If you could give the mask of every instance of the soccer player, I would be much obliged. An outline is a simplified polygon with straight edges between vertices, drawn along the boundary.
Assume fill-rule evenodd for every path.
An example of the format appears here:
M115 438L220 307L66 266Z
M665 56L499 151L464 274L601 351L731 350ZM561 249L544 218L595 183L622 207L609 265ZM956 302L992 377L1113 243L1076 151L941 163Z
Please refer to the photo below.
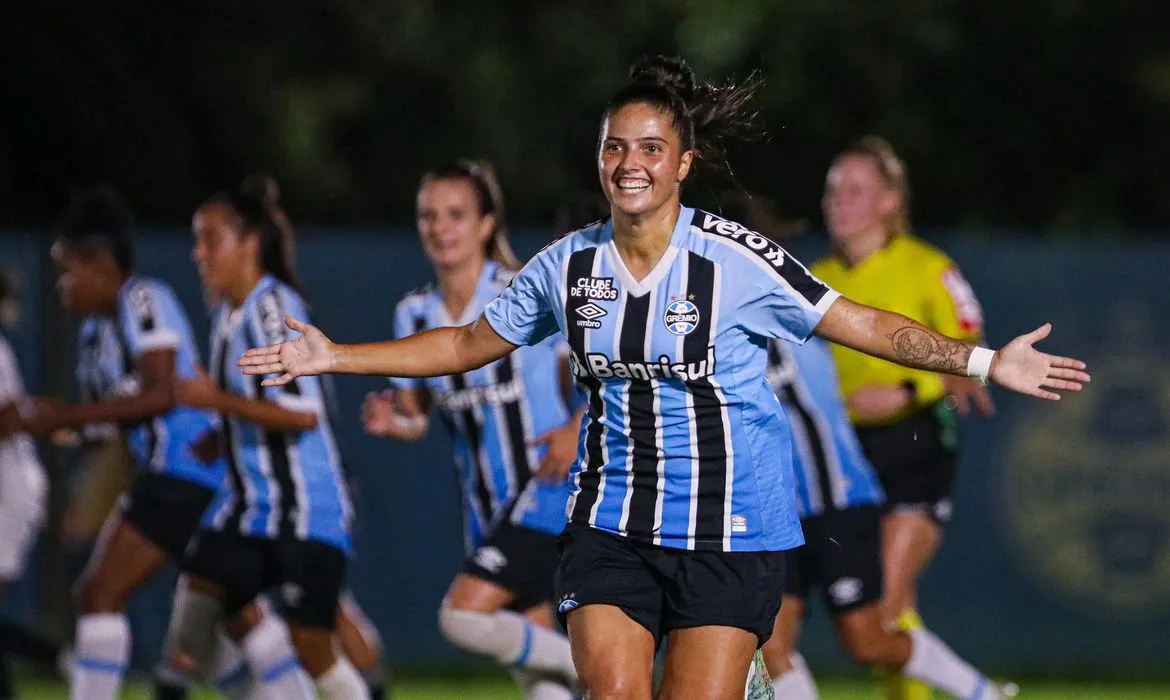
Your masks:
M79 335L78 377L84 403L72 404L46 398L30 399L24 411L23 429L42 437L60 428L115 423L124 425L131 451L141 471L128 494L109 517L78 587L78 610L71 692L74 700L109 700L117 696L130 653L130 632L124 611L130 595L171 560L179 561L225 474L216 447L216 420L212 413L175 404L176 381L196 376L198 355L191 326L172 290L162 281L134 274L127 208L112 191L103 189L85 193L67 212L52 248L62 303L69 312L84 316Z
M886 495L882 535L885 622L905 630L922 627L917 611L917 581L937 551L944 527L951 517L958 434L954 408L962 415L973 404L980 415L990 415L994 407L988 390L966 377L947 376L903 366L844 347L833 347L846 404L868 459L875 466ZM811 267L813 273L843 294L859 302L900 313L936 331L969 342L978 343L982 333L982 312L971 288L953 262L943 252L910 234L908 209L909 189L905 166L885 140L871 136L856 141L835 158L826 177L823 208L834 251ZM921 700L930 696L924 685L891 675L884 683L889 700Z
M589 393L558 573L559 604L583 687L592 698L649 698L656 641L670 637L659 698L741 698L755 649L771 636L783 586L785 551L802 544L791 479L791 441L787 421L765 377L767 338L803 343L812 333L861 351L922 368L992 380L1022 393L1055 400L1057 390L1077 390L1088 377L1079 361L1040 353L1031 346L1048 334L1047 326L1014 340L997 352L943 336L901 315L857 304L835 293L777 245L731 221L680 205L680 188L696 165L723 163L720 139L745 127L755 83L714 85L698 81L682 59L657 57L635 63L629 84L617 92L603 111L597 156L600 183L611 203L611 220L570 234L538 253L479 318L463 326L432 329L404 339L356 345L335 345L316 328L293 318L287 321L301 338L248 352L239 363L246 375L269 374L264 384L279 387L303 375L333 372L418 377L464 373L561 332L568 340L576 377Z
M426 380L396 379L391 393L368 397L363 408L364 427L370 433L407 441L421 438L428 428L427 411L434 404L454 439L462 492L467 562L450 586L439 613L439 627L449 642L465 650L490 657L515 670L514 675L529 700L568 700L577 679L567 639L555 626L551 608L557 559L556 538L564 528L569 469L575 457L583 406L575 414L566 404L573 387L562 385L563 352L552 338L474 370ZM417 221L422 248L435 269L436 283L406 296L396 310L396 335L404 338L422 330L465 325L481 315L486 305L505 289L518 267L507 242L502 194L489 163L462 159L424 175L417 196Z
M822 589L839 638L846 652L856 661L901 672L960 697L968 697L966 680L981 675L925 630L894 631L884 625L880 605L882 585L880 518L883 497L876 474L864 455L842 403L832 357L824 341L814 338L801 347L776 340L769 341L767 376L786 413L793 437L796 502L806 543L787 557L783 601L772 638L763 646L764 657L777 699L816 700L816 687L796 649L799 632L809 594L814 585Z
M283 340L286 332L280 320L286 315L308 319L292 262L292 232L278 202L275 182L254 176L239 189L212 196L194 215L195 259L209 298L221 300L213 325L210 377L182 384L183 401L213 409L221 413L230 491L213 506L208 522L185 566L190 596L198 596L187 608L189 616L225 619L224 629L241 643L244 658L269 695L282 698L312 698L316 692L305 680L302 666L323 696L334 700L370 698L370 692L351 663L335 650L334 635L350 545L351 507L344 474L329 420L324 385L316 377L268 389L228 369L249 348ZM199 668L207 668L209 652L217 647L204 626L202 642L179 643L179 651L190 656ZM268 589L276 589L288 630L253 601Z
M0 534L0 591L23 576L28 556L44 523L47 510L48 483L34 444L29 435L17 431L20 426L19 403L24 397L24 385L17 359L7 337L7 323L0 319ZM0 698L12 698L16 695L9 674L8 659L9 654L25 657L52 669L57 661L61 647L11 619L0 620ZM17 306L15 290L8 276L0 274L0 313L7 319L9 309Z

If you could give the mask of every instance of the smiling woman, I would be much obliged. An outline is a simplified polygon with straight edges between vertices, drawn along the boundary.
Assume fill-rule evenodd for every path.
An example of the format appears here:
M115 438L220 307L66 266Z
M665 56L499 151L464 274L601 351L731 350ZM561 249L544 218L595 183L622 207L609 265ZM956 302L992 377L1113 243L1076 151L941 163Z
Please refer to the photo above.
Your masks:
M1039 353L1030 346L1046 335L1046 328L1016 339L999 351L989 365L971 361L992 352L949 339L902 316L851 302L820 281L775 243L733 222L680 205L680 188L697 163L719 161L722 141L754 123L748 106L755 85L701 85L682 59L658 57L640 60L603 112L597 158L601 185L611 204L611 219L566 235L537 254L476 320L463 326L434 329L394 341L337 346L308 323L288 321L303 338L250 352L240 363L247 374L276 374L263 382L280 385L306 373L340 372L422 377L463 373L560 332L569 343L573 371L588 397L568 513L570 522L561 536L557 595L582 686L590 698L650 698L655 647L665 635L670 640L659 698L742 698L754 652L771 635L783 587L786 552L803 542L794 502L790 429L765 377L767 338L804 343L812 334L897 363L959 374L975 373L1021 393L1058 399L1051 390L1078 390L1087 377L1080 362ZM999 693L964 663L959 696L985 700ZM951 662L934 637L925 632L914 636L915 652ZM908 350L890 343L892 336L913 327L923 339ZM944 357L917 349L926 342L955 349Z

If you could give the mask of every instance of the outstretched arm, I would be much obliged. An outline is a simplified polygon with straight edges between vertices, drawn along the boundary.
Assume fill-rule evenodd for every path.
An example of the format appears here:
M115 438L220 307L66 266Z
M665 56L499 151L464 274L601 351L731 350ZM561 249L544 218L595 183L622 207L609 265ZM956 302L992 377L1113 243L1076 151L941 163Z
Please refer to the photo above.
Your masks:
M972 359L976 344L947 337L902 315L862 305L841 296L829 309L815 330L818 336L858 351L909 367L962 376L978 374L1014 391L1056 401L1061 397L1054 390L1080 391L1083 383L1090 381L1083 362L1070 358L1049 355L1036 350L1031 346L1048 336L1052 327L1048 324L1016 338L994 354L985 373L979 371Z
M266 386L285 384L298 376L328 373L361 374L400 377L426 377L462 373L478 368L515 350L517 346L501 338L482 316L467 326L438 328L396 340L348 345L334 344L316 327L290 317L285 319L286 325L303 335L296 340L248 350L238 362L245 374L273 374L278 376L266 378L262 383Z

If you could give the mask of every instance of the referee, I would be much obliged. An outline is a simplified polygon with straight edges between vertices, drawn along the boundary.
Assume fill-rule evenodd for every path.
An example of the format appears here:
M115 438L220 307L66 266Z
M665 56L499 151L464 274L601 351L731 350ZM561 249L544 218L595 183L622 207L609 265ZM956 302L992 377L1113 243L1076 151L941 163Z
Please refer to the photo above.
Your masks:
M989 392L972 380L912 369L836 345L832 347L846 403L867 457L874 464L888 499L882 523L883 576L885 585L883 612L887 624L908 630L922 627L917 612L916 581L936 553L945 523L950 519L958 433L954 413L966 414L972 404L981 416L990 416L994 409ZM908 215L909 194L905 167L890 145L879 137L867 136L850 145L835 158L827 175L822 207L834 250L811 267L814 274L841 293L861 303L901 313L945 335L977 343L981 339L982 313L974 294L952 261L941 251L910 234ZM925 684L892 677L885 688L888 699L919 700L931 697Z

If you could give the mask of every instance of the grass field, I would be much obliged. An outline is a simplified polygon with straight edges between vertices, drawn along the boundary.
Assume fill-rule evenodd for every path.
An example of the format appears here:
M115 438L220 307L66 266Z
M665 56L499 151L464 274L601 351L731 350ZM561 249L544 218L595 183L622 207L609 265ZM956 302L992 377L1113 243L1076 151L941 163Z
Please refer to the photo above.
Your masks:
M476 700L520 700L520 694L507 678L468 679L452 680L410 678L397 680L393 688L393 700L453 700L465 698ZM1020 699L1028 700L1170 700L1170 684L1134 684L1058 683L1047 681L1021 682ZM826 680L820 682L821 700L877 700L881 697L874 684L863 680ZM65 685L55 682L29 680L20 685L19 700L57 700L68 697ZM123 695L124 700L149 700L151 695L146 685L134 684ZM207 692L196 695L197 700L210 700L217 697L214 693Z

